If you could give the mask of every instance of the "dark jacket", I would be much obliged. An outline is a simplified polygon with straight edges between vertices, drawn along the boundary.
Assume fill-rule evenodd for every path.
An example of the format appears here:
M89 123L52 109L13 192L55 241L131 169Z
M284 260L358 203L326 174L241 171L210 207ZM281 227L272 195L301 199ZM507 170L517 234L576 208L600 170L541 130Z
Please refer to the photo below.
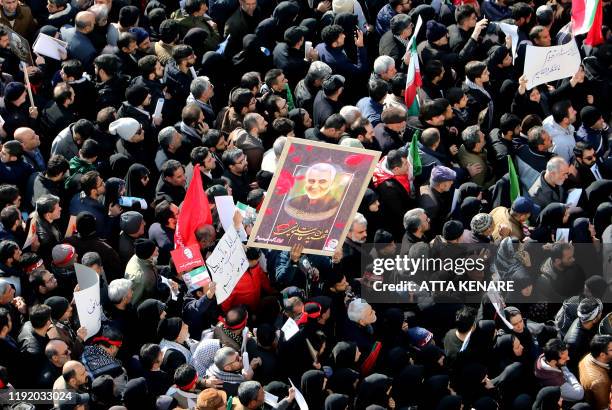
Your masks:
M404 135L394 131L386 127L384 123L381 123L376 125L374 129L375 136L374 134L375 139L381 147L382 156L385 156L390 150L401 148L404 144Z
M387 55L393 58L395 62L396 70L403 72L407 70L407 67L404 62L403 58L406 52L406 46L396 38L390 30L383 34L379 43L379 55Z
M276 68L282 69L288 81L290 88L293 89L300 80L304 78L308 70L310 63L304 60L304 51L301 49L296 49L290 46L286 43L278 43L273 51L273 61Z
M41 123L41 131L47 138L51 140L57 136L61 131L77 120L77 118L71 109L58 105L57 102L53 102L52 104L43 110L40 121Z
M117 251L104 240L98 237L97 235L85 237L79 234L77 234L67 238L63 241L75 247L75 250L78 255L83 255L88 252L95 251L100 255L106 277L109 283L113 280L119 278L123 278L124 273Z
M229 18L225 24L224 35L226 36L231 35L226 47L224 55L228 58L232 57L240 51L242 47L242 39L248 34L254 33L257 26L262 19L260 9L256 10L253 16L250 16L239 7Z
M327 119L331 115L339 112L342 106L339 101L333 101L328 98L325 94L323 90L319 90L314 100L313 107L313 127L318 128L322 127Z
M181 204L185 196L186 192L185 188L180 186L175 186L170 184L164 180L162 175L159 179L158 183L156 187L156 199L162 198L168 200L168 201L177 205Z
M334 72L343 76L348 80L355 80L362 77L367 74L368 66L366 49L364 47L358 48L357 47L358 55L357 63L355 64L350 61L342 48L333 48L328 46L324 43L321 43L316 46L320 61L324 62L330 66Z
M542 208L551 203L556 202L566 203L567 198L567 194L563 186L559 186L553 187L549 185L544 178L545 171L543 171L529 190L528 192L533 202Z
M592 338L597 332L597 326L595 326L590 330L585 329L581 324L579 318L576 318L570 327L564 338L564 342L568 345L568 349L570 356L575 358L575 360L570 360L568 366L572 373L577 374L578 363L585 355L589 353L589 344Z
M98 111L106 107L110 107L119 108L124 98L126 87L127 89L127 78L122 76L115 76L105 82L97 83L96 88L98 96L96 103L96 108Z

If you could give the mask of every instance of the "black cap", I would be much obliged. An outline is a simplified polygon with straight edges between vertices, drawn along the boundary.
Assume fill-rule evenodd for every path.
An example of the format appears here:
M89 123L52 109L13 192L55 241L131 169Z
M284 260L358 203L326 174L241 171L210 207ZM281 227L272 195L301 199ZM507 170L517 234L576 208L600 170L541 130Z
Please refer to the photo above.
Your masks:
M345 82L345 78L343 76L335 74L330 76L323 81L323 89L326 94L331 94L338 91L340 88L344 87Z

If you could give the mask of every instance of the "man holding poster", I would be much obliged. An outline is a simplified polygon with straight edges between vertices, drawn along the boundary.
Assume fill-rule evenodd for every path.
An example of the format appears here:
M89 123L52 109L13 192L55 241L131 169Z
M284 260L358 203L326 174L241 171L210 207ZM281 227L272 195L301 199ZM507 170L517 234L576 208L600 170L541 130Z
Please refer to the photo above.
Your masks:
M272 249L288 250L294 245L303 245L305 253L325 255L331 256L336 248L341 245L348 231L348 223L356 212L380 155L379 152L324 143L288 138L280 157L277 169L268 191L276 194L266 196L256 223L249 238L249 245Z

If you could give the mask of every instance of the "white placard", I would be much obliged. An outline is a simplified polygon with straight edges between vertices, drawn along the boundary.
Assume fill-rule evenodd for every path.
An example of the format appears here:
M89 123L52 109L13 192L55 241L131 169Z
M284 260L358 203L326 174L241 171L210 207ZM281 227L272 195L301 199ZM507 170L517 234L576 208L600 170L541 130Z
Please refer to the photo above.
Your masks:
M300 391L296 387L293 382L289 379L291 386L294 388L295 392L295 399L300 409L301 410L308 410L309 408L304 397Z
M246 351L242 353L243 367L244 370L248 372L251 369L250 364L248 352L246 352Z
M555 241L558 242L568 243L569 241L570 228L558 228L556 231L556 236Z
M568 205L576 207L578 203L583 190L580 188L576 188L569 192L566 202L567 206Z
M519 39L518 32L518 26L509 24L498 22L499 27L503 31L505 35L511 38L511 48L513 60L516 58Z
M197 75L194 67L192 66L190 67L189 68L189 69L191 73L193 78L196 79L197 77Z
M62 54L67 54L67 43L60 40L54 38L43 33L40 33L37 38L33 46L33 51L37 54L49 57L59 61L63 60L62 59Z
M209 271L213 279L216 283L216 293L217 303L221 303L227 299L242 276L248 268L248 261L242 243L235 230L231 229L225 233L206 262Z
M278 397L266 391L264 391L264 402L274 408L278 405Z
M283 331L285 338L286 341L291 339L293 336L299 332L299 328L295 321L291 318L289 318L285 323L281 329L281 331Z
M527 89L531 89L538 85L572 76L580 69L581 59L575 40L573 40L568 43L563 45L547 47L538 47L527 45L525 59L524 74L528 80L527 85Z
M75 268L80 290L74 293L74 298L81 326L87 328L86 340L95 335L100 330L101 324L101 312L100 297L99 276L94 270L86 266L79 264L75 264Z
M2 127L4 125L5 121L2 117L1 115L0 118L0 127Z
M154 112L153 116L160 117L162 112L162 111L165 100L164 98L158 98Z
M233 219L234 215L238 210L234 203L233 197L229 195L225 196L215 196L215 202L220 221L225 233L229 230L235 230ZM241 241L246 241L248 237L245 230L241 224L238 234Z
M312 42L310 41L305 41L305 60L308 60L309 56L310 53L313 47Z
M492 289L486 292L495 310L502 321L508 328L508 329L512 330L513 328L512 324L507 320L503 311L505 304L503 299L497 290Z
M178 293L173 290L171 285L170 284L169 279L165 277L160 275L161 279L161 282L165 285L170 289L171 295L172 300L178 300Z

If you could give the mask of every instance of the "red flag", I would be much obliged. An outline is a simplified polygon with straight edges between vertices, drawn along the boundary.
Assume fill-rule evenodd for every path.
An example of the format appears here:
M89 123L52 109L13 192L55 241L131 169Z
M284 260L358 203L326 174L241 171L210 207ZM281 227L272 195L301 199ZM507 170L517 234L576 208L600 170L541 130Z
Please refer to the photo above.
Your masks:
M195 236L195 232L198 227L208 224L212 224L212 217L207 196L203 189L199 163L194 167L192 179L186 193L185 199L181 205L174 238L175 248L185 247L197 242Z

